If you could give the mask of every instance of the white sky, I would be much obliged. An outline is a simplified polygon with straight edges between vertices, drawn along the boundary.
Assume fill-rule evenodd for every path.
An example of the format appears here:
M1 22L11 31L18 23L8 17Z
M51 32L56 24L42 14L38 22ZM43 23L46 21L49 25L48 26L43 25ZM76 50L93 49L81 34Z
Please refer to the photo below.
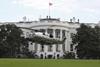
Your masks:
M75 17L78 19L79 18L81 22L85 22L84 23L88 22L92 23L90 22L98 22L100 19L100 0L50 0L51 4L52 2L53 4L51 7L51 15L52 17L61 18L61 20L68 20L68 22L70 18ZM0 0L0 21L18 21L22 20L23 15L24 16L26 16L31 20L38 20L38 19L40 16L43 17L47 16L49 14L48 7L49 0Z

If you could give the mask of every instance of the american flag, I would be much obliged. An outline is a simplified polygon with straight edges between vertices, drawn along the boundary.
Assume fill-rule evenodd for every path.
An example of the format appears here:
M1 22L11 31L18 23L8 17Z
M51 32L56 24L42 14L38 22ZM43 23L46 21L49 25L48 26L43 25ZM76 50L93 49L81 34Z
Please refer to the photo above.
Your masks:
M49 6L52 6L54 4L50 3L49 2Z

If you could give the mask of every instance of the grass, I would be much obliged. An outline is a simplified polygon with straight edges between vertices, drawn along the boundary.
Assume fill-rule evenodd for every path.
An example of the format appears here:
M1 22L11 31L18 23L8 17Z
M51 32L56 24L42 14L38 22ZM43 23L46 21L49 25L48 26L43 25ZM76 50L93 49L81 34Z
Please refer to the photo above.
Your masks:
M43 59L0 59L0 67L100 67L100 60L59 60L47 59L41 60Z

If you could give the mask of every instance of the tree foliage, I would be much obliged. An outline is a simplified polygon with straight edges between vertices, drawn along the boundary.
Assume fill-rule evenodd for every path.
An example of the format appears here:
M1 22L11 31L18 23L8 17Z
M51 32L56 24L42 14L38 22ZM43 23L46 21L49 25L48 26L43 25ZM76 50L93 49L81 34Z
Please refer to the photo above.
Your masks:
M12 24L7 24L5 25L1 25L0 28L0 57L13 57L20 51L20 47L22 43L21 44L22 39L21 41L22 37L21 39L22 30L17 27L16 25Z
M95 28L93 28L84 24L81 24L80 28L77 29L77 34L76 34L72 37L72 41L73 45L77 44L76 48L78 57L82 59L84 58L89 59L87 58L94 59L100 58L100 29L97 25Z
M73 52L65 52L63 57L65 58L63 59L75 59L75 53Z

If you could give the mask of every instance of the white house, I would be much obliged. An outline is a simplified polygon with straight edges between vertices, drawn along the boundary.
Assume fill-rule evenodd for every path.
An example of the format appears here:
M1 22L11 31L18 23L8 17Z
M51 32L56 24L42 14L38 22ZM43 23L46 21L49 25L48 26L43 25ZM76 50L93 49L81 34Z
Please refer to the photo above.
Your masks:
M38 44L30 42L29 45L29 50L33 52L36 52L36 55L40 58L57 58L55 59L63 57L64 53L65 52L69 52L74 51L75 53L75 51L71 49L74 47L71 47L71 41L72 43L71 37L75 32L76 34L76 28L79 28L80 26L79 21L77 22L72 22L72 19L71 22L65 21L60 21L60 19L58 18L52 18L47 16L46 18L40 18L39 21L33 21L29 22L25 21L26 22L19 22L15 24L19 27L24 27L37 30L41 30L43 32L41 33L46 33L53 36L53 38L56 38L61 40L66 37L66 40L64 44L59 44L45 45ZM33 31L26 30L28 29L23 29L24 32L26 37Z
M55 39L63 40L63 38L67 38L66 39L64 44L56 44L48 45L46 44L42 45L37 43L29 42L29 51L35 52L35 55L39 58L45 58L43 59L48 58L53 58L57 59L58 58L62 58L64 56L64 52L76 52L74 48L75 48L75 46L71 46L72 41L71 36L76 33L77 33L76 29L80 27L79 19L78 18L77 22L75 18L71 19L69 20L71 21L60 21L60 19L58 18L52 18L49 16L48 18L48 16L45 18L40 18L39 21L22 21L14 23L16 25L19 27L22 27L27 29L22 29L24 33L25 38L26 37L29 37L31 33L32 34L35 32L31 30L27 30L30 29L39 30L43 32L41 33L38 32L34 34L37 34L35 35L43 36L48 38L48 36L53 35L51 36ZM97 25L100 25L100 22L99 24L87 23L85 24L88 25L89 25L93 27ZM44 34L47 36L42 35Z

